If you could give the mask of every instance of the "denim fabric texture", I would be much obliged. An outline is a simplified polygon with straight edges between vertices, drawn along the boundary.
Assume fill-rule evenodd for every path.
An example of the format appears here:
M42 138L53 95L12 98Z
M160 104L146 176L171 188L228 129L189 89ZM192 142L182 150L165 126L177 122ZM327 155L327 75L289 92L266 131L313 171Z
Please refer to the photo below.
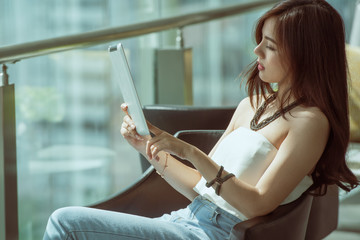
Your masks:
M235 216L218 207L213 203L200 196L199 196L186 208L169 213L157 218L150 218L122 213L115 212L82 207L69 207L58 209L50 216L43 239L62 240L67 240L84 239L91 240L95 239L108 240L136 240L148 240L152 239L157 240L222 240L228 239L232 227L241 220Z

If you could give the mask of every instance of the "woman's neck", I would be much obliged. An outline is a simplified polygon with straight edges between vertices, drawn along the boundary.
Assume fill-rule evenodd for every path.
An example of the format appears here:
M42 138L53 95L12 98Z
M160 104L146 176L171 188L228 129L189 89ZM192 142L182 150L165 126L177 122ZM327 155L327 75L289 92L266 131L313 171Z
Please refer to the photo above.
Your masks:
M277 97L276 95L275 103L277 106L281 106L282 104L280 103L283 103L283 105L287 105L297 100L291 90L290 86L286 85L288 86L281 85L281 87L279 83L278 87L278 91L276 93Z

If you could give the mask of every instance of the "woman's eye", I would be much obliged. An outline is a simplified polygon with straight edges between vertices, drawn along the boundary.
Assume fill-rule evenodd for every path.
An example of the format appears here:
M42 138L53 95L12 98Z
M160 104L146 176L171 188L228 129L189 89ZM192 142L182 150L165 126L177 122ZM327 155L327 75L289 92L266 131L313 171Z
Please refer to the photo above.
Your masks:
M277 50L273 47L268 45L267 47L266 45L266 48L272 51L273 51Z

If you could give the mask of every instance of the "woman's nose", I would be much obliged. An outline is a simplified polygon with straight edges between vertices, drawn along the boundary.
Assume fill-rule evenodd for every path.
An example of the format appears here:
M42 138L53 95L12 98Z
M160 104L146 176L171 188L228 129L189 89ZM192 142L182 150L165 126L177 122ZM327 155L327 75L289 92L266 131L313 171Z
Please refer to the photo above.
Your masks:
M261 48L261 44L259 44L254 48L254 52L259 58L263 58L264 56L263 52Z

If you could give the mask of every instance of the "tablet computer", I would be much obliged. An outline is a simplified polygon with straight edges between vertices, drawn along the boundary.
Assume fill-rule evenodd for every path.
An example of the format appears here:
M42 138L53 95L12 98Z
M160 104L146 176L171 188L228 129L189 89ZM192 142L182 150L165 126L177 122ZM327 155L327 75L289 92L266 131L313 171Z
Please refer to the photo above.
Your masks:
M136 89L133 80L125 53L123 47L121 43L111 46L108 49L110 56L112 64L116 73L116 78L122 94L123 98L125 102L128 106L128 112L135 124L137 132L141 135L150 135L150 133L142 110L142 106L138 97Z

